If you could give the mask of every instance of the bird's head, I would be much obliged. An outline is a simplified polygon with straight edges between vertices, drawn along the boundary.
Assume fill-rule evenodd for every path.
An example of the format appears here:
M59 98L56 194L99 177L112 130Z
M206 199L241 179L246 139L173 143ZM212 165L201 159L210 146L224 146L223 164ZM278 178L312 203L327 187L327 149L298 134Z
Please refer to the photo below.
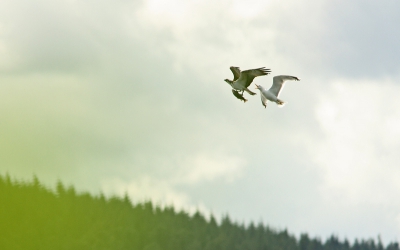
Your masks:
M228 80L230 79L225 79L224 81L231 85L233 82L234 81Z

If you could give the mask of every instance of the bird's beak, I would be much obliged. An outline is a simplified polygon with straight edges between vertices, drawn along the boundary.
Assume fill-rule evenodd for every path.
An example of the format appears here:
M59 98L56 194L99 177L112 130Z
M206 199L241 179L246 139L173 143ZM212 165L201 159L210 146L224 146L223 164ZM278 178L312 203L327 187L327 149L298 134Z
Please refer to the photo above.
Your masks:
M255 83L256 87L255 89L258 89L259 87L260 86L256 84Z

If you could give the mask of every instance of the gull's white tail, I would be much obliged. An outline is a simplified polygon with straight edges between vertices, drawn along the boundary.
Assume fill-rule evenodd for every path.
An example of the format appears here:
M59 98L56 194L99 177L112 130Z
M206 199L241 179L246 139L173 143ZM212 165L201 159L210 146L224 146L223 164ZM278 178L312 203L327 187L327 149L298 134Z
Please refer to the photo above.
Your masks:
M278 98L276 102L279 107L281 107L285 106L286 102L283 101L279 99Z

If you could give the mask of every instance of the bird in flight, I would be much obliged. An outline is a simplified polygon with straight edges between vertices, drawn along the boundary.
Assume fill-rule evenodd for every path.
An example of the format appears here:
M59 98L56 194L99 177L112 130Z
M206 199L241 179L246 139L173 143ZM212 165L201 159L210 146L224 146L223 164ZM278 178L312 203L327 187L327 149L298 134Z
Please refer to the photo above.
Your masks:
M226 81L233 89L232 91L235 97L245 102L247 101L243 96L244 91L245 91L251 95L257 94L253 92L248 89L248 88L253 81L255 77L260 76L267 75L271 72L270 69L265 69L265 67L263 67L255 69L251 69L243 71L241 71L239 67L233 67L233 66L229 68L232 72L234 76L234 80L225 79L225 83ZM241 94L238 93L241 92Z
M262 105L266 108L267 102L268 100L276 103L280 106L284 105L286 103L278 98L279 94L282 89L285 82L285 81L290 80L300 81L299 77L283 75L278 76L273 77L273 82L272 87L268 90L266 90L263 86L259 85L256 84L256 90L257 88L260 92Z

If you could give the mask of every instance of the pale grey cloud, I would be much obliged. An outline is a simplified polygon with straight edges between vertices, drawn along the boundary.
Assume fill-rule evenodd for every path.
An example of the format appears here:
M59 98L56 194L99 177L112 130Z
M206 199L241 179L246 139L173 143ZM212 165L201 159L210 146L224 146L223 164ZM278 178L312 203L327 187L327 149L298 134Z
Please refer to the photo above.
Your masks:
M379 230L382 234L395 236L400 229L397 222L399 203L397 197L399 190L398 180L400 173L397 167L400 159L397 153L399 149L399 133L398 128L399 112L396 94L398 87L397 81L388 80L376 82L372 80L360 80L354 81L342 79L334 82L326 93L322 93L316 113L320 126L325 131L319 146L313 148L314 156L324 180L319 186L319 190L323 198L322 202L341 215L334 217L339 219L336 223L336 231L340 231L339 227L348 228L346 234L354 237L356 229L348 224L365 225L358 229L361 234L372 233L370 229Z
M399 51L395 49L400 40L400 32L398 28L400 17L395 10L400 7L400 3L395 1L384 1L379 3L372 1L359 1L349 2L341 1L339 4L330 2L328 6L329 12L327 29L331 32L333 40L326 41L325 45L332 50L331 55L332 65L341 75L352 78L359 77L380 78L398 74L400 66L398 61ZM331 46L327 44L329 42Z

